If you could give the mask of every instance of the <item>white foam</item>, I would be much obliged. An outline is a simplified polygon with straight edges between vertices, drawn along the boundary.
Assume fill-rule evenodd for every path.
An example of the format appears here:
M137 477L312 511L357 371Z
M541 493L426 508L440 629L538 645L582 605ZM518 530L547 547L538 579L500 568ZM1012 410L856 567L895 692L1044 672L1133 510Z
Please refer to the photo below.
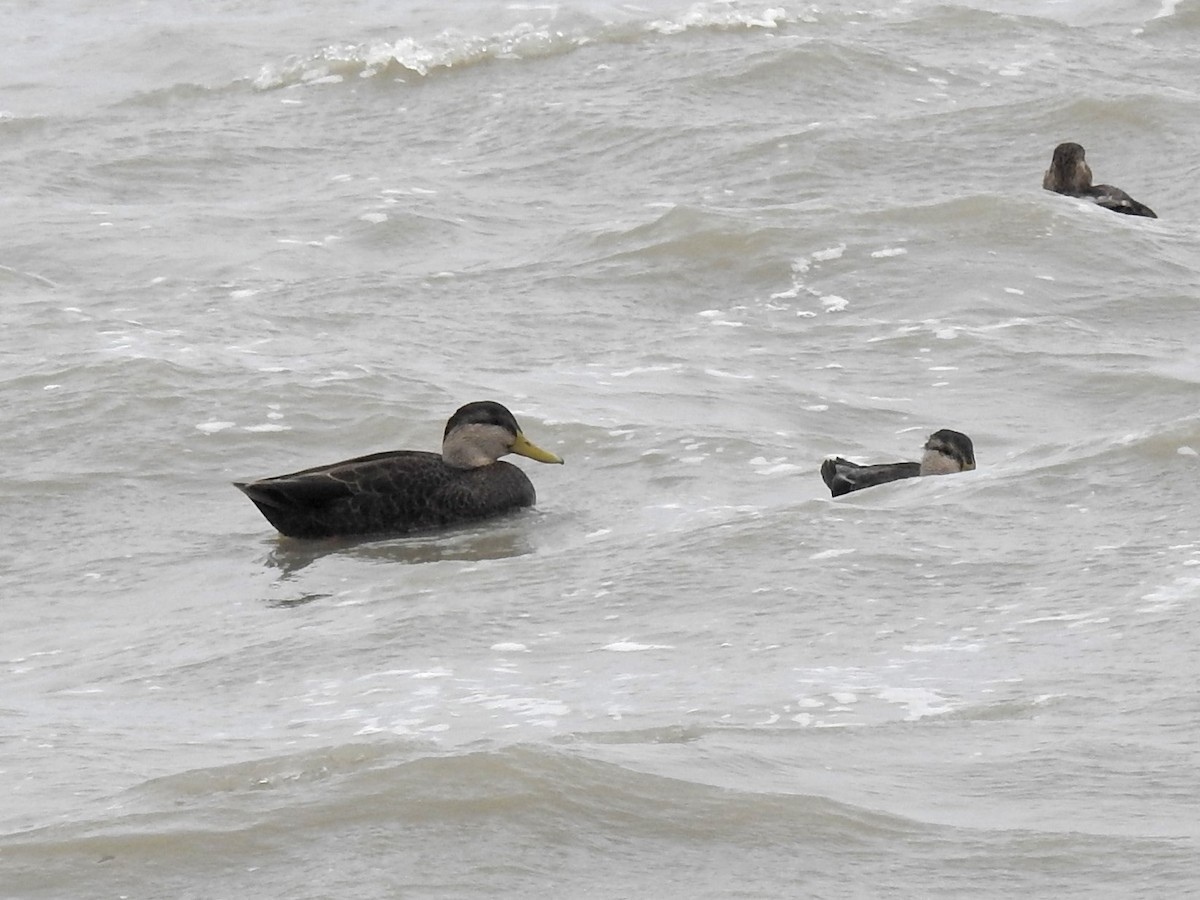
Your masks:
M918 688L885 688L879 692L878 696L882 701L903 705L907 710L906 720L912 721L929 716L945 714L951 707L943 697L934 691Z
M670 645L645 644L628 641L618 641L605 646L602 649L614 652L638 652L650 650L654 650L675 649Z
M674 371L680 368L678 365L652 365L648 366L633 367L625 370L610 373L611 377L624 378L634 375L659 372Z
M486 709L514 711L527 716L537 715L544 716L561 716L570 712L570 708L561 702L542 698L523 697L492 698L482 704Z
M874 251L870 254L874 258L886 258L906 255L909 251L904 248L885 248L880 250Z
M756 474L763 475L769 475L789 473L796 473L804 470L804 467L795 464L787 463L780 463L778 464L758 469Z
M208 434L220 432L236 426L236 422L224 421L213 421L195 425L195 429Z
M1041 624L1051 622L1067 622L1076 621L1085 618L1085 614L1065 614L1041 616L1018 621L1018 624L1028 625L1029 624Z
M717 5L695 4L685 13L675 20L666 19L650 21L646 26L646 30L666 35L676 35L695 28L750 28L775 29L788 20L786 12L783 8L767 8L758 13L724 4Z
M938 652L977 652L982 648L976 643L929 643L927 644L905 644L904 649L909 652L915 653Z
M846 244L841 244L836 247L825 249L827 250L817 251L811 254L811 259L815 261L827 261L841 258L846 248Z
M822 560L850 554L857 552L855 548L834 548L828 550L820 551L809 556L809 560Z
M1178 606L1181 601L1186 601L1189 605L1193 604L1200 595L1200 578L1183 576L1176 578L1172 583L1163 585L1144 595L1140 598L1146 605L1137 607L1135 611L1142 614L1162 612Z
M450 670L443 668L438 668L427 671L412 673L410 677L417 679L428 679L449 677L452 673Z
M757 377L752 373L738 373L721 370L713 368L705 368L705 373L714 377L727 378L741 380L753 380Z

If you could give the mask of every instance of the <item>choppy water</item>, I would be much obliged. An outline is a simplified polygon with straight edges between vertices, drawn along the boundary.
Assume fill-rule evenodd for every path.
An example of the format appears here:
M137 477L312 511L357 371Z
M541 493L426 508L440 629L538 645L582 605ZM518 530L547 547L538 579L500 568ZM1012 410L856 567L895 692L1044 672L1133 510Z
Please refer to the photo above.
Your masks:
M527 6L288 2L24 3L0 9L0 299L3 396L0 568L0 895L7 897L841 897L1184 896L1198 890L1200 547L1196 182L1200 174L1200 8L1194 3L605 4L594 0ZM563 468L521 463L539 487L537 511L430 537L312 545L282 541L229 483L391 447L436 448L445 419L461 402L488 397L510 405L532 439L567 458ZM977 473L897 484L831 501L816 471L828 452L876 462L915 456L926 433L956 427L975 438ZM1083 143L1095 174L1155 208L1160 220L1131 219L1040 190L1041 174L1060 140Z

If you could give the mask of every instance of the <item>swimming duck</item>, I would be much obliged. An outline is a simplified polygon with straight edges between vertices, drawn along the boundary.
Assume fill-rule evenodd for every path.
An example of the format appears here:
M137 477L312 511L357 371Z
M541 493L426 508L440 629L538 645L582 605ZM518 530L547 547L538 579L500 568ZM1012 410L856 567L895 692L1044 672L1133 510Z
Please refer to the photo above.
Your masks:
M971 438L961 433L946 428L931 434L924 445L924 453L920 462L906 462L872 465L860 465L839 457L828 457L822 464L821 475L834 497L873 486L911 477L948 474L974 470L976 466Z
M1077 143L1067 142L1056 146L1050 167L1044 174L1043 189L1070 196L1090 199L1102 207L1124 214L1156 218L1156 214L1147 206L1135 200L1119 188L1104 184L1092 185L1092 173L1086 161L1084 148Z
M499 402L483 401L462 405L446 423L441 454L408 450L387 451L246 483L235 483L283 535L310 538L381 533L405 533L490 517L535 503L535 488L522 470L497 458L512 452L540 462L561 464L564 460L526 440L513 414Z

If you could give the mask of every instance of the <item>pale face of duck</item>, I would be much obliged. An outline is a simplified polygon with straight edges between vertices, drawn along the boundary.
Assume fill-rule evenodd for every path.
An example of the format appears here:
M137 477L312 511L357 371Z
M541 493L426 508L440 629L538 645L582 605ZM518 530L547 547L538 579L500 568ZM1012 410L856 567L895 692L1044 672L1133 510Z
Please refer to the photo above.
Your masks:
M920 467L920 475L931 475L952 474L976 469L972 442L966 435L947 429L943 429L931 435L925 445Z
M561 464L563 460L556 455L538 447L525 437L512 414L500 404L490 401L470 403L459 409L448 421L443 441L442 454L444 461L455 468L477 468L491 464L504 455L514 453L540 462Z

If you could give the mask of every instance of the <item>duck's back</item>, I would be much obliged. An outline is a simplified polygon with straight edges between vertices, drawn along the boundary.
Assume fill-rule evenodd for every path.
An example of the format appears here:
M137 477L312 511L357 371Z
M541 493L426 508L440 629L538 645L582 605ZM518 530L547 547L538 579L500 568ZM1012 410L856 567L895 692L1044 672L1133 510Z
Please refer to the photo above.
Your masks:
M1092 186L1088 193L1098 205L1117 212L1130 215L1157 218L1156 214L1146 205L1134 199L1126 192L1111 185L1101 184Z
M901 479L920 476L920 464L915 462L904 462L870 465L861 465L839 457L832 457L824 460L821 469L821 475L834 498L851 492Z
M380 533L402 533L441 527L488 517L533 504L537 498L532 483L521 469L501 461L473 469L459 469L447 465L439 454L421 451L389 451L244 484L236 484L280 532L291 537L309 538Z

